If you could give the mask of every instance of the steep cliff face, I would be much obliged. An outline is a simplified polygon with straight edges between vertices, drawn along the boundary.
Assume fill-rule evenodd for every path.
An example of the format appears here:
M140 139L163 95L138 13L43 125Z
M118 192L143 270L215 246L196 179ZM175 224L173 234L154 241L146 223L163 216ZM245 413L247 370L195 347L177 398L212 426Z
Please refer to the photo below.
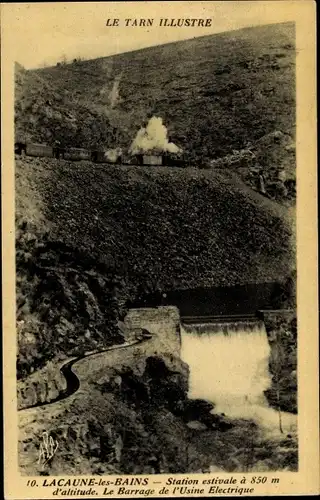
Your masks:
M57 356L61 358L72 355L78 355L86 351L105 347L113 343L123 342L123 337L119 331L117 325L121 308L118 303L117 292L119 284L96 270L95 263L85 260L73 250L65 248L62 244L45 243L42 239L40 244L30 240L25 244L20 241L18 243L19 251L23 256L23 260L17 258L17 268L20 279L17 284L17 310L19 353L17 369L19 377L23 377L42 367L45 362Z
M35 371L27 377L17 382L17 396L18 410L31 407L41 403L47 403L57 399L62 392L66 389L66 380L59 368L59 363L55 363L49 360L43 368Z

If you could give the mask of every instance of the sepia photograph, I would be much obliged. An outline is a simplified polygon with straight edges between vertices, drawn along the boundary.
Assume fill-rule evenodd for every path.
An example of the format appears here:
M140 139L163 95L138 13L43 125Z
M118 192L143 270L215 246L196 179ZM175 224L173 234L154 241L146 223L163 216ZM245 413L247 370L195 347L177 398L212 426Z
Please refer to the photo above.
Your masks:
M297 204L300 178L297 133L298 55L306 52L299 46L297 13L290 15L290 5L298 2L253 2L178 2L179 10L167 2L130 2L14 4L4 6L4 21L20 33L12 51L12 142L6 144L13 166L13 313L16 322L10 335L12 399L16 440L9 445L16 450L17 469L29 498L93 496L162 496L253 495L267 487L279 495L281 473L301 474L301 440L297 419L305 419L305 407L298 396L306 375L298 367L301 337L306 335L298 307L300 270L297 246ZM271 4L279 3L279 16Z

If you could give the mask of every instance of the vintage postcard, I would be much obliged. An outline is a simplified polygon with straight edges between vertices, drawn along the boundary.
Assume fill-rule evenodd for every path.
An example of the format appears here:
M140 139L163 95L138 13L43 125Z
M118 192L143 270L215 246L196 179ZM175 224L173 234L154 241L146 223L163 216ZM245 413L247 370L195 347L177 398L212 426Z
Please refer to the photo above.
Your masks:
M256 496L314 494L319 490L317 241L315 2L301 1L78 2L10 3L1 4L2 74L2 166L4 369L5 497L10 499Z

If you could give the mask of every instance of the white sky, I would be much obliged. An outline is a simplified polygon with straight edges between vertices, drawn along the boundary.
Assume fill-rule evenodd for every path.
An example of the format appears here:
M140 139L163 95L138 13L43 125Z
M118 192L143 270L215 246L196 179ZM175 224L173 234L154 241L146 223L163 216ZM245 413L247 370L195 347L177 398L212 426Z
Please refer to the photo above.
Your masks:
M12 58L28 69L45 65L53 65L65 55L68 60L78 57L85 59L101 57L146 47L249 26L295 20L291 6L296 3L302 4L302 0L292 1L263 1L191 2L99 2L67 3L3 4L1 8L2 12L2 29L4 42L10 39L10 51ZM186 28L158 27L160 17L173 18L212 18L212 28ZM138 27L124 27L124 18L155 18L154 25L148 28ZM108 18L120 18L121 27L105 27Z

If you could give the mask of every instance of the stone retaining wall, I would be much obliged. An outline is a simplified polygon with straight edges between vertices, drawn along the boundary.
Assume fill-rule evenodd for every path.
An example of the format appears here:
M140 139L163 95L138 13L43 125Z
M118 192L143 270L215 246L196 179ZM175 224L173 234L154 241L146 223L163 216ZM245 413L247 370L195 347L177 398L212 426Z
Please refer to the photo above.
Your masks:
M161 354L168 353L180 356L181 341L180 336L180 316L178 308L171 306L160 306L162 307L150 308L144 308L130 309L124 321L125 325L129 328L144 328L150 332L153 336L153 339L157 346L157 349Z

